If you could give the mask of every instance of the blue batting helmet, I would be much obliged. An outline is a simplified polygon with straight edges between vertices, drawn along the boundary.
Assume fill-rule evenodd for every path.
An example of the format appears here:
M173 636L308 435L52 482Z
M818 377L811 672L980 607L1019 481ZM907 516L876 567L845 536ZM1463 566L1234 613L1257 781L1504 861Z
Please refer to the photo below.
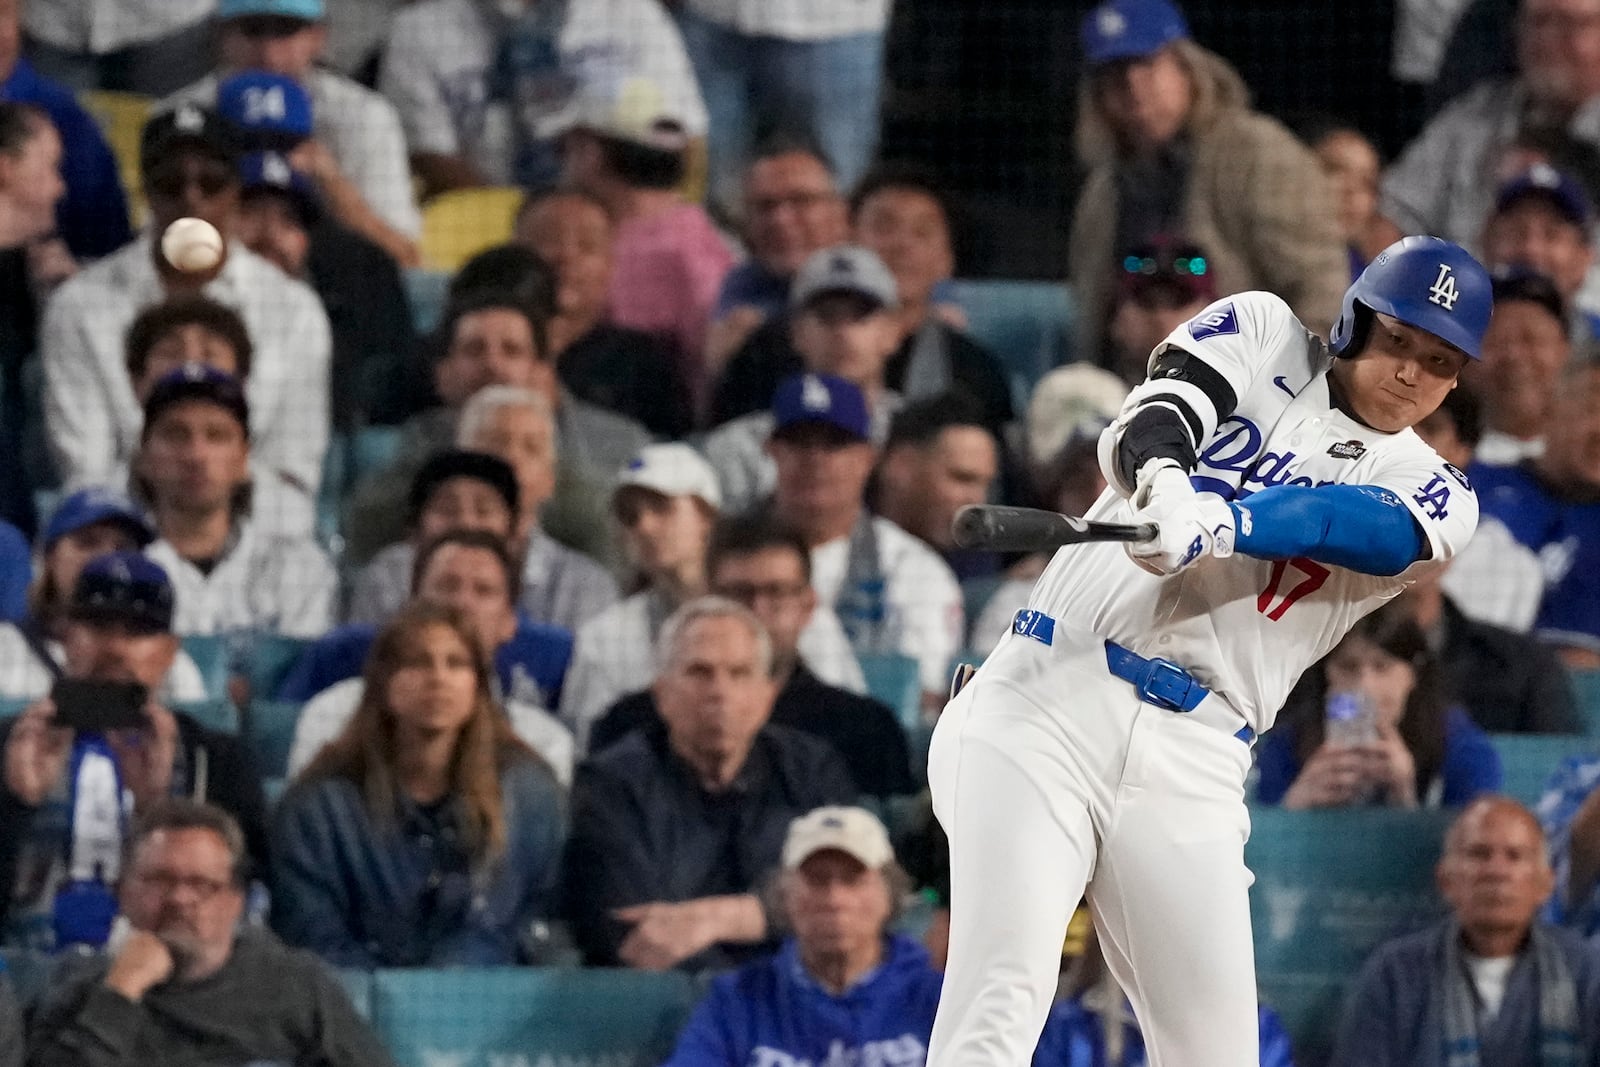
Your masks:
M1388 247L1367 266L1345 294L1341 313L1330 334L1330 347L1336 355L1356 355L1371 312L1381 312L1431 334L1457 348L1474 360L1479 359L1482 338L1489 324L1492 307L1491 280L1483 265L1457 244L1432 236L1408 236Z

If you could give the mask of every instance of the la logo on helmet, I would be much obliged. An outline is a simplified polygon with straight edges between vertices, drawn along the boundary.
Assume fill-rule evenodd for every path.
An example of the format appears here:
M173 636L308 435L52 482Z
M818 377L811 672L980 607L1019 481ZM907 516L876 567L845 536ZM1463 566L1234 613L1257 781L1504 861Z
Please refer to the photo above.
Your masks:
M1460 295L1452 269L1448 264L1440 263L1437 277L1429 291L1429 302L1442 307L1447 311L1452 311Z

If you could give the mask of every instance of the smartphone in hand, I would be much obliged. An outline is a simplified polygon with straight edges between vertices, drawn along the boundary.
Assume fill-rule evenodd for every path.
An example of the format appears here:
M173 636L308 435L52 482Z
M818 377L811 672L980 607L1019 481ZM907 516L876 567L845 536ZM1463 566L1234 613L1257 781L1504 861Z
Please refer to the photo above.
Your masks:
M58 725L84 731L98 732L145 727L148 721L144 711L150 695L147 687L137 682L111 681L77 678L57 679L50 696L55 706L55 721Z

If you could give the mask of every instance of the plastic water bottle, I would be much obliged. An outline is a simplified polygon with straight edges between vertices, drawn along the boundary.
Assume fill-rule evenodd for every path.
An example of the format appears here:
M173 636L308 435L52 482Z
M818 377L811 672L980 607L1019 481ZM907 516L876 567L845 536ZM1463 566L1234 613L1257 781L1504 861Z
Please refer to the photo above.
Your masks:
M1372 743L1378 740L1376 709L1370 696L1362 690L1330 692L1325 702L1326 716L1325 737L1328 742L1335 745L1350 746Z

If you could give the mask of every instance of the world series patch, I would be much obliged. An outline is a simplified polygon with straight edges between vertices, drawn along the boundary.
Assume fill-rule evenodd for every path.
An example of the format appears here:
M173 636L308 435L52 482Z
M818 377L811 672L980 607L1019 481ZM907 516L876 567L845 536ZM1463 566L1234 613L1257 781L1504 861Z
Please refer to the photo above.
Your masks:
M1329 447L1327 454L1337 459L1354 460L1358 459L1366 453L1366 446L1361 442L1354 440L1338 442Z

